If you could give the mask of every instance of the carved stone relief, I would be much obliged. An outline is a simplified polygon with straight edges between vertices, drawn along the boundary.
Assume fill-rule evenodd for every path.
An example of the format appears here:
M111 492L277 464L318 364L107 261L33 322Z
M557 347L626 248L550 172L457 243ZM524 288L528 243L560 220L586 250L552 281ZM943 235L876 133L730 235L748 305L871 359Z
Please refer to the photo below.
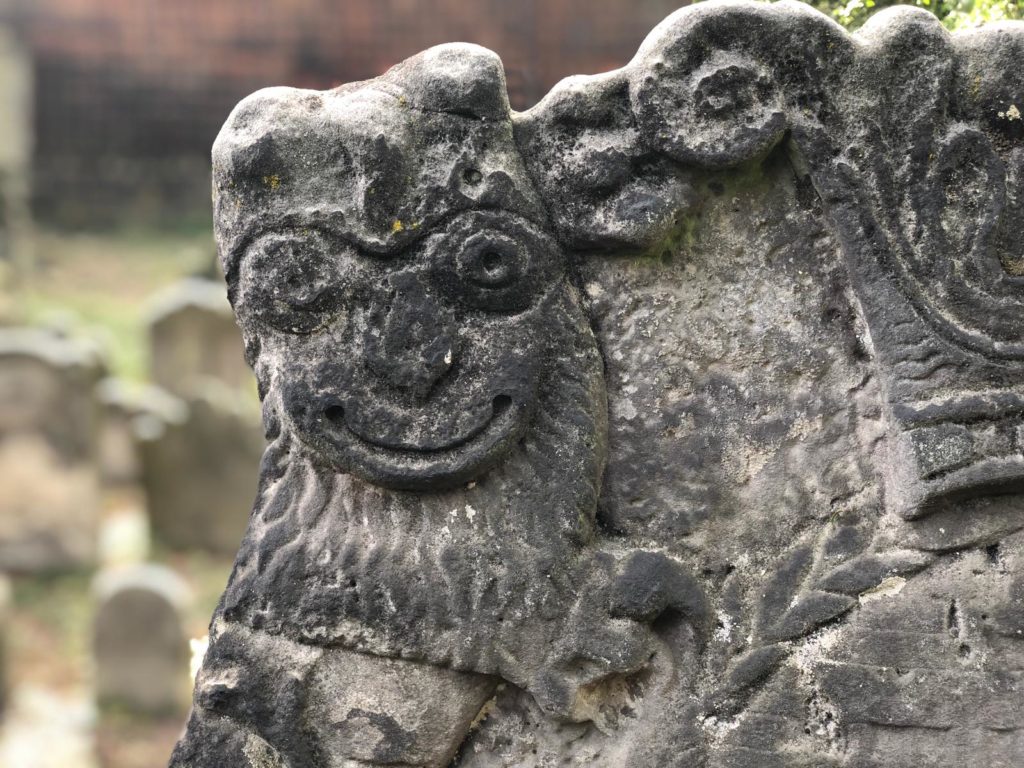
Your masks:
M260 388L268 440L254 512L215 618L188 728L172 766L726 766L1019 765L1024 753L1019 723L1024 511L1024 70L1024 26L1006 24L950 37L929 14L906 9L883 12L854 37L800 3L709 2L679 11L654 30L628 66L604 75L566 79L529 112L511 113L498 57L473 45L438 46L374 79L325 92L267 88L238 105L214 146L215 222L228 290Z

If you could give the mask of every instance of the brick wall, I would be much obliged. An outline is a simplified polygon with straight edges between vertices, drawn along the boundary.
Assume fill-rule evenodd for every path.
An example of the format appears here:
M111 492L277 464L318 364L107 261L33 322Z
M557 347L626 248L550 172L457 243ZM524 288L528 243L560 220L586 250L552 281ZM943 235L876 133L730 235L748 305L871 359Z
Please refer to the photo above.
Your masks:
M649 28L687 0L0 0L0 17L6 15L20 29L34 57L36 72L35 210L40 219L75 226L130 220L175 220L208 214L207 156L213 138L232 106L245 94L265 85L281 84L318 88L373 76L406 57L433 44L457 40L475 42L496 50L505 60L514 107L529 106L563 75L604 71L626 63Z

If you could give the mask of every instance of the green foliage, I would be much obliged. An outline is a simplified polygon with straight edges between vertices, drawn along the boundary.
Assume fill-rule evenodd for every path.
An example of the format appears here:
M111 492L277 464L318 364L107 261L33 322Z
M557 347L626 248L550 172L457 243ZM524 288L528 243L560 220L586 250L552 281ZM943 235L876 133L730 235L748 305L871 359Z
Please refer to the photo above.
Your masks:
M894 0L804 0L819 10L831 16L844 26L851 29L859 27L877 10L896 5L910 5L925 9L938 17L947 28L952 30L972 28L988 22L1024 19L1024 0L905 0L901 3Z

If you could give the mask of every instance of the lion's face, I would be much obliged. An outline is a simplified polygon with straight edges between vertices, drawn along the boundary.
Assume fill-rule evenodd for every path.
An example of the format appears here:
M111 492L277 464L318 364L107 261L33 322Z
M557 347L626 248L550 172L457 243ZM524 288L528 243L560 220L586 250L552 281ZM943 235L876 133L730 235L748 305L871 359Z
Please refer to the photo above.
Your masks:
M530 180L515 141L499 62L494 55L460 45L428 52L377 80L324 94L275 89L253 95L237 108L214 146L216 235L231 299L258 379L271 443L264 462L262 488L223 608L226 618L313 645L328 644L505 676L525 684L536 676L538 655L524 649L551 648L583 585L604 578L599 567L579 569L579 555L593 538L596 505L607 448L607 408L601 356L566 258Z
M445 488L471 479L495 464L522 435L535 410L541 373L549 367L551 311L563 284L564 258L553 241L525 218L502 211L467 211L456 215L415 242L385 255L371 254L343 231L314 225L272 231L255 238L242 258L236 306L242 323L257 330L262 357L273 361L270 388L278 388L283 411L298 437L342 471L353 473L375 484L404 489Z
M569 287L564 254L549 234L547 216L530 182L514 139L499 60L480 48L431 50L373 82L323 93L271 88L246 99L234 112L214 146L217 235L231 296L262 391L285 428L314 453L317 463L391 489L429 491L454 488L497 465L524 436L537 411L542 384L563 334ZM464 69L467 56L478 62L471 72Z

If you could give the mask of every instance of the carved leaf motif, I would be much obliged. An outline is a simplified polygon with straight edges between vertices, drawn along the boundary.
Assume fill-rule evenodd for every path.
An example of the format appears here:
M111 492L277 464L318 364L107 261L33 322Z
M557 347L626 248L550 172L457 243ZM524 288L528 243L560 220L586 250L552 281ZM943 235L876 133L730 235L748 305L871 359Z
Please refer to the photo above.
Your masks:
M920 571L934 559L926 553L910 550L903 550L879 554L867 554L855 557L828 572L818 583L818 589L855 596L877 585L889 576L906 576Z
M742 654L736 658L730 666L722 693L733 695L740 693L764 680L789 653L789 649L780 643L755 648Z
M784 558L779 568L769 581L768 586L762 597L758 619L753 635L760 641L773 634L772 630L777 624L779 617L783 616L799 593L800 587L809 572L813 562L813 550L809 544L799 545Z
M737 674L735 665L753 663L746 658L762 647L797 639L813 632L824 624L840 616L857 604L857 595L876 586L889 576L906 576L918 572L932 562L934 556L922 552L906 550L878 553L864 553L855 545L840 564L821 573L824 547L805 543L798 546L786 556L770 581L762 599L760 612L754 634L756 639L755 648L729 666ZM827 532L821 536L823 545L828 538Z
M837 617L856 604L856 600L847 596L819 591L810 591L794 598L793 604L768 631L766 639L781 641L794 639L810 633L826 622Z
M935 329L959 343L997 357L1022 359L1024 352L1020 339L1024 323L1024 290L1008 268L1014 262L1004 254L1007 246L1003 221L1007 205L1007 169L988 138L982 131L956 123L932 146L928 172L913 188L904 206L904 216L893 220L894 235L907 246L895 246L894 257L900 277L915 308Z
M1007 198L1000 227L995 241L1001 267L1009 278L1010 282L1019 284L1024 278L1024 244L1019 234L1024 231L1024 150L1018 149L1011 153L1007 166Z
M731 715L741 710L760 684L768 678L788 656L791 649L787 644L777 643L751 649L733 658L721 677L722 683L703 700L703 712L714 716Z
M819 625L833 618L849 608L852 604L848 597L807 590L805 585L814 565L814 551L809 544L799 547L786 557L771 582L762 604L761 625L757 634L763 642L778 642L793 639L813 631Z

